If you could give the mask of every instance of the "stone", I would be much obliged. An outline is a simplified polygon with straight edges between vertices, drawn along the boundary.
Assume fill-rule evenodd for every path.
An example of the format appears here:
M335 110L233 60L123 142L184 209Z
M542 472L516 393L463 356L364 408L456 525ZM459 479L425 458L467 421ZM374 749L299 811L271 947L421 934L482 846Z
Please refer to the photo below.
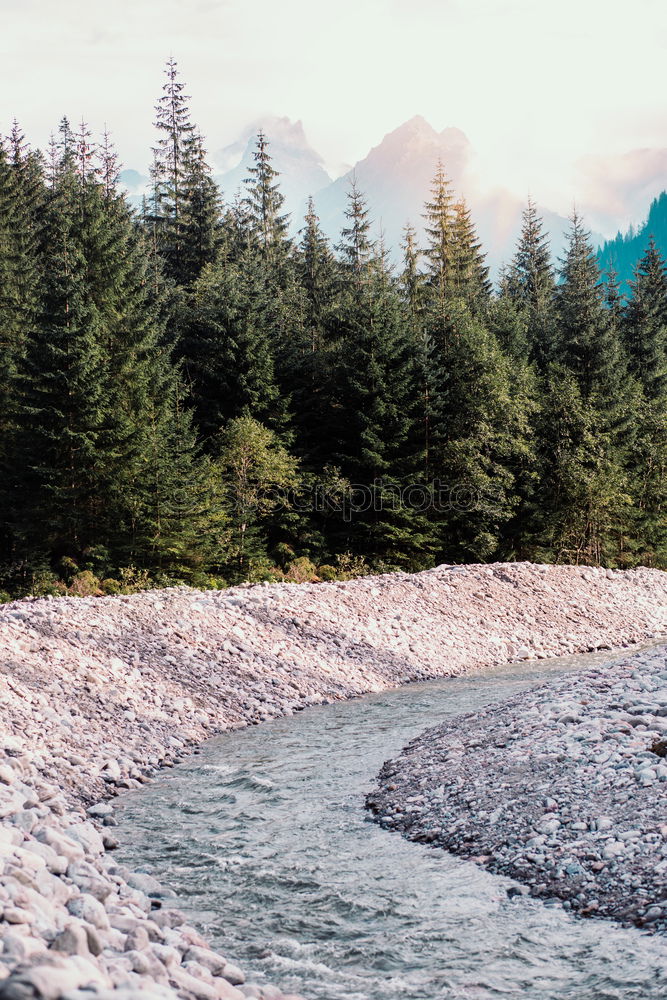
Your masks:
M143 951L149 947L150 941L147 931L141 924L137 924L127 935L125 946L125 951Z
M102 837L91 823L86 822L69 826L65 831L66 836L79 843L88 855L100 855L104 853L104 847Z
M110 929L110 921L104 906L101 902L89 893L83 893L67 902L67 910L74 916L92 925L98 929L104 931Z
M85 927L81 924L72 922L65 927L65 929L55 936L51 944L51 949L69 955L78 955L86 958L90 953L88 943L88 938Z
M0 984L0 1000L55 1000L59 1000L66 992L82 987L108 987L112 985L108 977L90 962L76 955L66 963L54 961L42 963L31 968L14 972Z
M71 863L84 859L84 850L81 844L50 826L45 826L33 831L37 840L52 848L56 854L66 858Z

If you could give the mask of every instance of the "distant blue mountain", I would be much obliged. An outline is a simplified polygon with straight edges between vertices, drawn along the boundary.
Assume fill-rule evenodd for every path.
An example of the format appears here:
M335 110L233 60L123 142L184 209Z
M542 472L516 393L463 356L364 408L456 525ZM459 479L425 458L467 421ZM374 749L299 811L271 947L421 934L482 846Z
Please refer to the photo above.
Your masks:
M638 228L632 227L624 234L618 233L614 239L606 241L598 252L598 259L603 272L612 267L617 272L622 285L622 291L627 294L629 290L628 282L632 279L635 266L647 249L650 238L654 238L657 247L663 256L667 257L667 192L663 191L651 204L646 221Z

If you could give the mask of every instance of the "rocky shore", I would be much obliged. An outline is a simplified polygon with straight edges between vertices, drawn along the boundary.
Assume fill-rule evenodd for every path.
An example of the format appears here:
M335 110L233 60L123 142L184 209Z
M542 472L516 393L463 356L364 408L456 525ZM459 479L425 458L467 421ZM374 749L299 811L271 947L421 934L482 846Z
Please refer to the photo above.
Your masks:
M144 873L132 873L114 863L112 797L149 780L160 767L173 765L193 746L223 730L256 723L312 705L391 687L413 680L454 675L492 664L645 642L667 632L667 575L656 571L607 572L586 568L501 564L492 566L444 567L416 575L399 574L332 584L259 586L207 593L178 589L107 598L28 600L0 606L0 867L0 999L5 1000L85 1000L92 996L117 999L286 1000L278 989L244 983L244 974L223 956L215 954L175 908L170 892ZM657 767L644 767L645 776L628 785L628 791L665 788ZM613 842L634 847L623 826ZM543 807L553 824L555 807Z
M517 879L535 896L564 900L563 906L585 916L605 916L652 930L667 931L667 644L572 677L565 677L473 714L457 717L413 740L398 759L384 765L377 790L366 801L383 826L487 865L491 870Z

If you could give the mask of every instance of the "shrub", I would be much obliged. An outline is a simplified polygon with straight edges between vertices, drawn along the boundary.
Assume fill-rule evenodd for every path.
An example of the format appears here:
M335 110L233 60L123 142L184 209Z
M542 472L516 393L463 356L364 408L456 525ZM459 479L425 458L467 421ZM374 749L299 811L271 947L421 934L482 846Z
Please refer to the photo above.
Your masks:
M70 595L79 597L100 596L102 592L100 588L100 582L96 576L89 570L84 570L75 575L70 585L69 590Z
M74 579L79 572L79 567L76 561L71 556L63 556L58 562L56 567L59 577L59 579L69 585Z
M339 580L347 580L370 574L370 569L364 557L355 555L348 551L344 553L340 554L336 557L337 567L337 575Z
M40 597L45 596L64 596L67 592L67 587L65 583L54 574L50 572L45 571L35 575L30 592L32 596Z
M317 567L317 575L321 581L332 581L337 579L338 575L336 568L334 566L327 564L323 564Z
M152 584L149 571L145 569L139 569L134 566L121 568L120 573L121 593L126 594L136 593L150 588Z
M290 563L286 573L285 580L292 582L300 583L309 582L313 582L318 579L316 567L308 557L303 556L295 559Z
M286 569L288 565L295 557L295 550L287 543L281 542L276 544L272 552L272 554L278 564L282 569Z

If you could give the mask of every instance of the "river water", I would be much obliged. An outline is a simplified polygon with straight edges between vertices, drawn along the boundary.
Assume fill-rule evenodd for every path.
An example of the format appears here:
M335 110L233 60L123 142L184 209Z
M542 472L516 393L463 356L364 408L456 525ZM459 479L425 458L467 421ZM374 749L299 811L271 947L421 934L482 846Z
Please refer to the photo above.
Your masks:
M329 705L210 740L199 753L138 792L125 793L118 802L120 861L158 876L179 894L178 905L220 951L242 966L252 981L269 981L313 1000L488 1000L495 998L530 1000L663 1000L667 995L667 940L605 922L571 918L561 907L506 893L513 883L441 851L407 841L369 821L362 804L381 765L419 733L450 715L470 711L561 673L613 658L609 653L504 667L467 677L413 685L354 701Z

